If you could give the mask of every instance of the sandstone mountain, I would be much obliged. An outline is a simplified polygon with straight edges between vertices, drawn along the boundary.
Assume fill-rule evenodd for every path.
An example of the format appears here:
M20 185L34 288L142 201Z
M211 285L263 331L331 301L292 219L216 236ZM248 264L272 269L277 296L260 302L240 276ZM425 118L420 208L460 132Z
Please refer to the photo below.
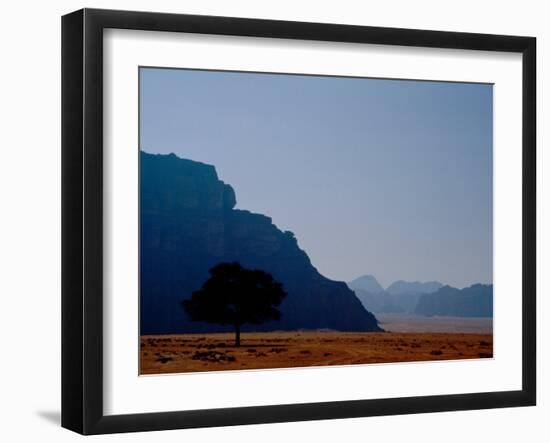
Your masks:
M145 334L224 331L224 327L189 321L180 305L181 300L188 298L208 277L208 269L221 262L238 261L243 267L266 270L284 285L287 296L281 305L282 319L254 327L253 330L331 329L345 331L380 331L376 318L366 309L344 282L333 281L321 275L311 263L307 255L299 246L293 233L279 230L268 216L235 209L236 197L233 188L219 179L214 166L179 158L174 155L154 155L140 152L140 333Z

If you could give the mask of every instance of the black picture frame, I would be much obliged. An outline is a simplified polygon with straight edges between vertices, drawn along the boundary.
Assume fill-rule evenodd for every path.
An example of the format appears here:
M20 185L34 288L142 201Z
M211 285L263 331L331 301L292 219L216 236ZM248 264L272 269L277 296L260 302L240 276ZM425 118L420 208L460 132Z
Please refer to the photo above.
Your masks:
M526 37L401 29L207 16L83 9L64 16L62 20L62 426L82 434L94 434L296 421L524 406L536 405L536 80L536 38ZM264 406L117 415L103 415L102 275L103 263L103 182L103 97L103 30L108 28L293 39L509 52L522 54L523 77L522 118L523 181L522 334L522 390L476 393Z

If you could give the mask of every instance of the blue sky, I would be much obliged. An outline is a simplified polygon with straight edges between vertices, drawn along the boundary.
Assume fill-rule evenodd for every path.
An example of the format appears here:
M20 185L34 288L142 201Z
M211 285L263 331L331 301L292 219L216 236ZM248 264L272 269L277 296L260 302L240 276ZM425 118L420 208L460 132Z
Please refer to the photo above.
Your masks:
M460 288L478 282L492 282L492 86L479 84L245 73L170 69L142 68L140 74L140 149L153 153L174 153L181 157L215 165L220 178L234 187L237 197L237 207L268 215L280 229L292 231L319 271L327 277L347 281L366 273L375 275L384 287L396 280L437 280Z

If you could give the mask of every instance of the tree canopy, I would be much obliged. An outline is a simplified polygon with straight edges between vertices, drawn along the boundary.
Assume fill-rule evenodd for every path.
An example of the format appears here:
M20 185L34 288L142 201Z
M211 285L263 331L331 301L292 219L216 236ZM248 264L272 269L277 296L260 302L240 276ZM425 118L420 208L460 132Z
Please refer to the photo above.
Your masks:
M281 316L278 307L286 295L281 283L275 281L271 274L261 270L243 268L237 261L231 263L220 263L209 270L210 278L203 284L201 288L193 293L190 299L182 301L183 307L192 320L222 325L231 325L235 328L236 336L235 345L240 346L240 334L241 326L245 324L260 324L270 320L279 320Z

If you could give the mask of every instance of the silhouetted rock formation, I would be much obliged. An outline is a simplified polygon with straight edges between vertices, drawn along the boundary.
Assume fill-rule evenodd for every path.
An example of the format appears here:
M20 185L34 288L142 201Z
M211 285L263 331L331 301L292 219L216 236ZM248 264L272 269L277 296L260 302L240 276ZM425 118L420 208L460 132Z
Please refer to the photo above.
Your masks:
M374 313L401 313L405 312L404 308L397 304L396 303L392 295L384 291L373 293L360 289L353 289L356 295L366 309Z
M358 289L372 294L382 293L384 290L375 277L371 275L364 275L359 277L348 283L348 285L351 289L356 290Z
M434 292L443 286L442 284L436 281L424 282L409 282L400 280L391 284L386 290L392 297L394 303L402 308L405 312L414 313L418 302L422 295Z
M431 282L408 282L401 280L393 282L385 291L373 275L364 275L347 284L356 294L367 310L377 313L414 313L419 299L423 294L433 292L443 286L441 283L433 281Z
M425 282L421 282L417 281L413 282L409 282L401 280L398 280L390 285L386 290L392 295L413 294L425 294L435 292L444 285L439 282L435 281Z
M475 284L462 290L448 286L445 286L433 293L423 295L418 302L416 310L416 314L430 316L447 316L470 317L493 317L493 285Z
M247 268L265 270L282 283L288 295L281 305L282 320L252 327L255 330L331 329L346 331L380 331L376 318L364 308L359 300L344 282L336 282L322 276L312 265L306 253L300 249L292 232L281 232L267 216L234 209L236 198L232 187L219 180L214 166L179 158L174 155L153 155L141 152L140 217L141 276L140 283L140 334L223 331L231 329L189 321L180 305L181 300L188 298L208 277L208 270L218 263L235 261Z

